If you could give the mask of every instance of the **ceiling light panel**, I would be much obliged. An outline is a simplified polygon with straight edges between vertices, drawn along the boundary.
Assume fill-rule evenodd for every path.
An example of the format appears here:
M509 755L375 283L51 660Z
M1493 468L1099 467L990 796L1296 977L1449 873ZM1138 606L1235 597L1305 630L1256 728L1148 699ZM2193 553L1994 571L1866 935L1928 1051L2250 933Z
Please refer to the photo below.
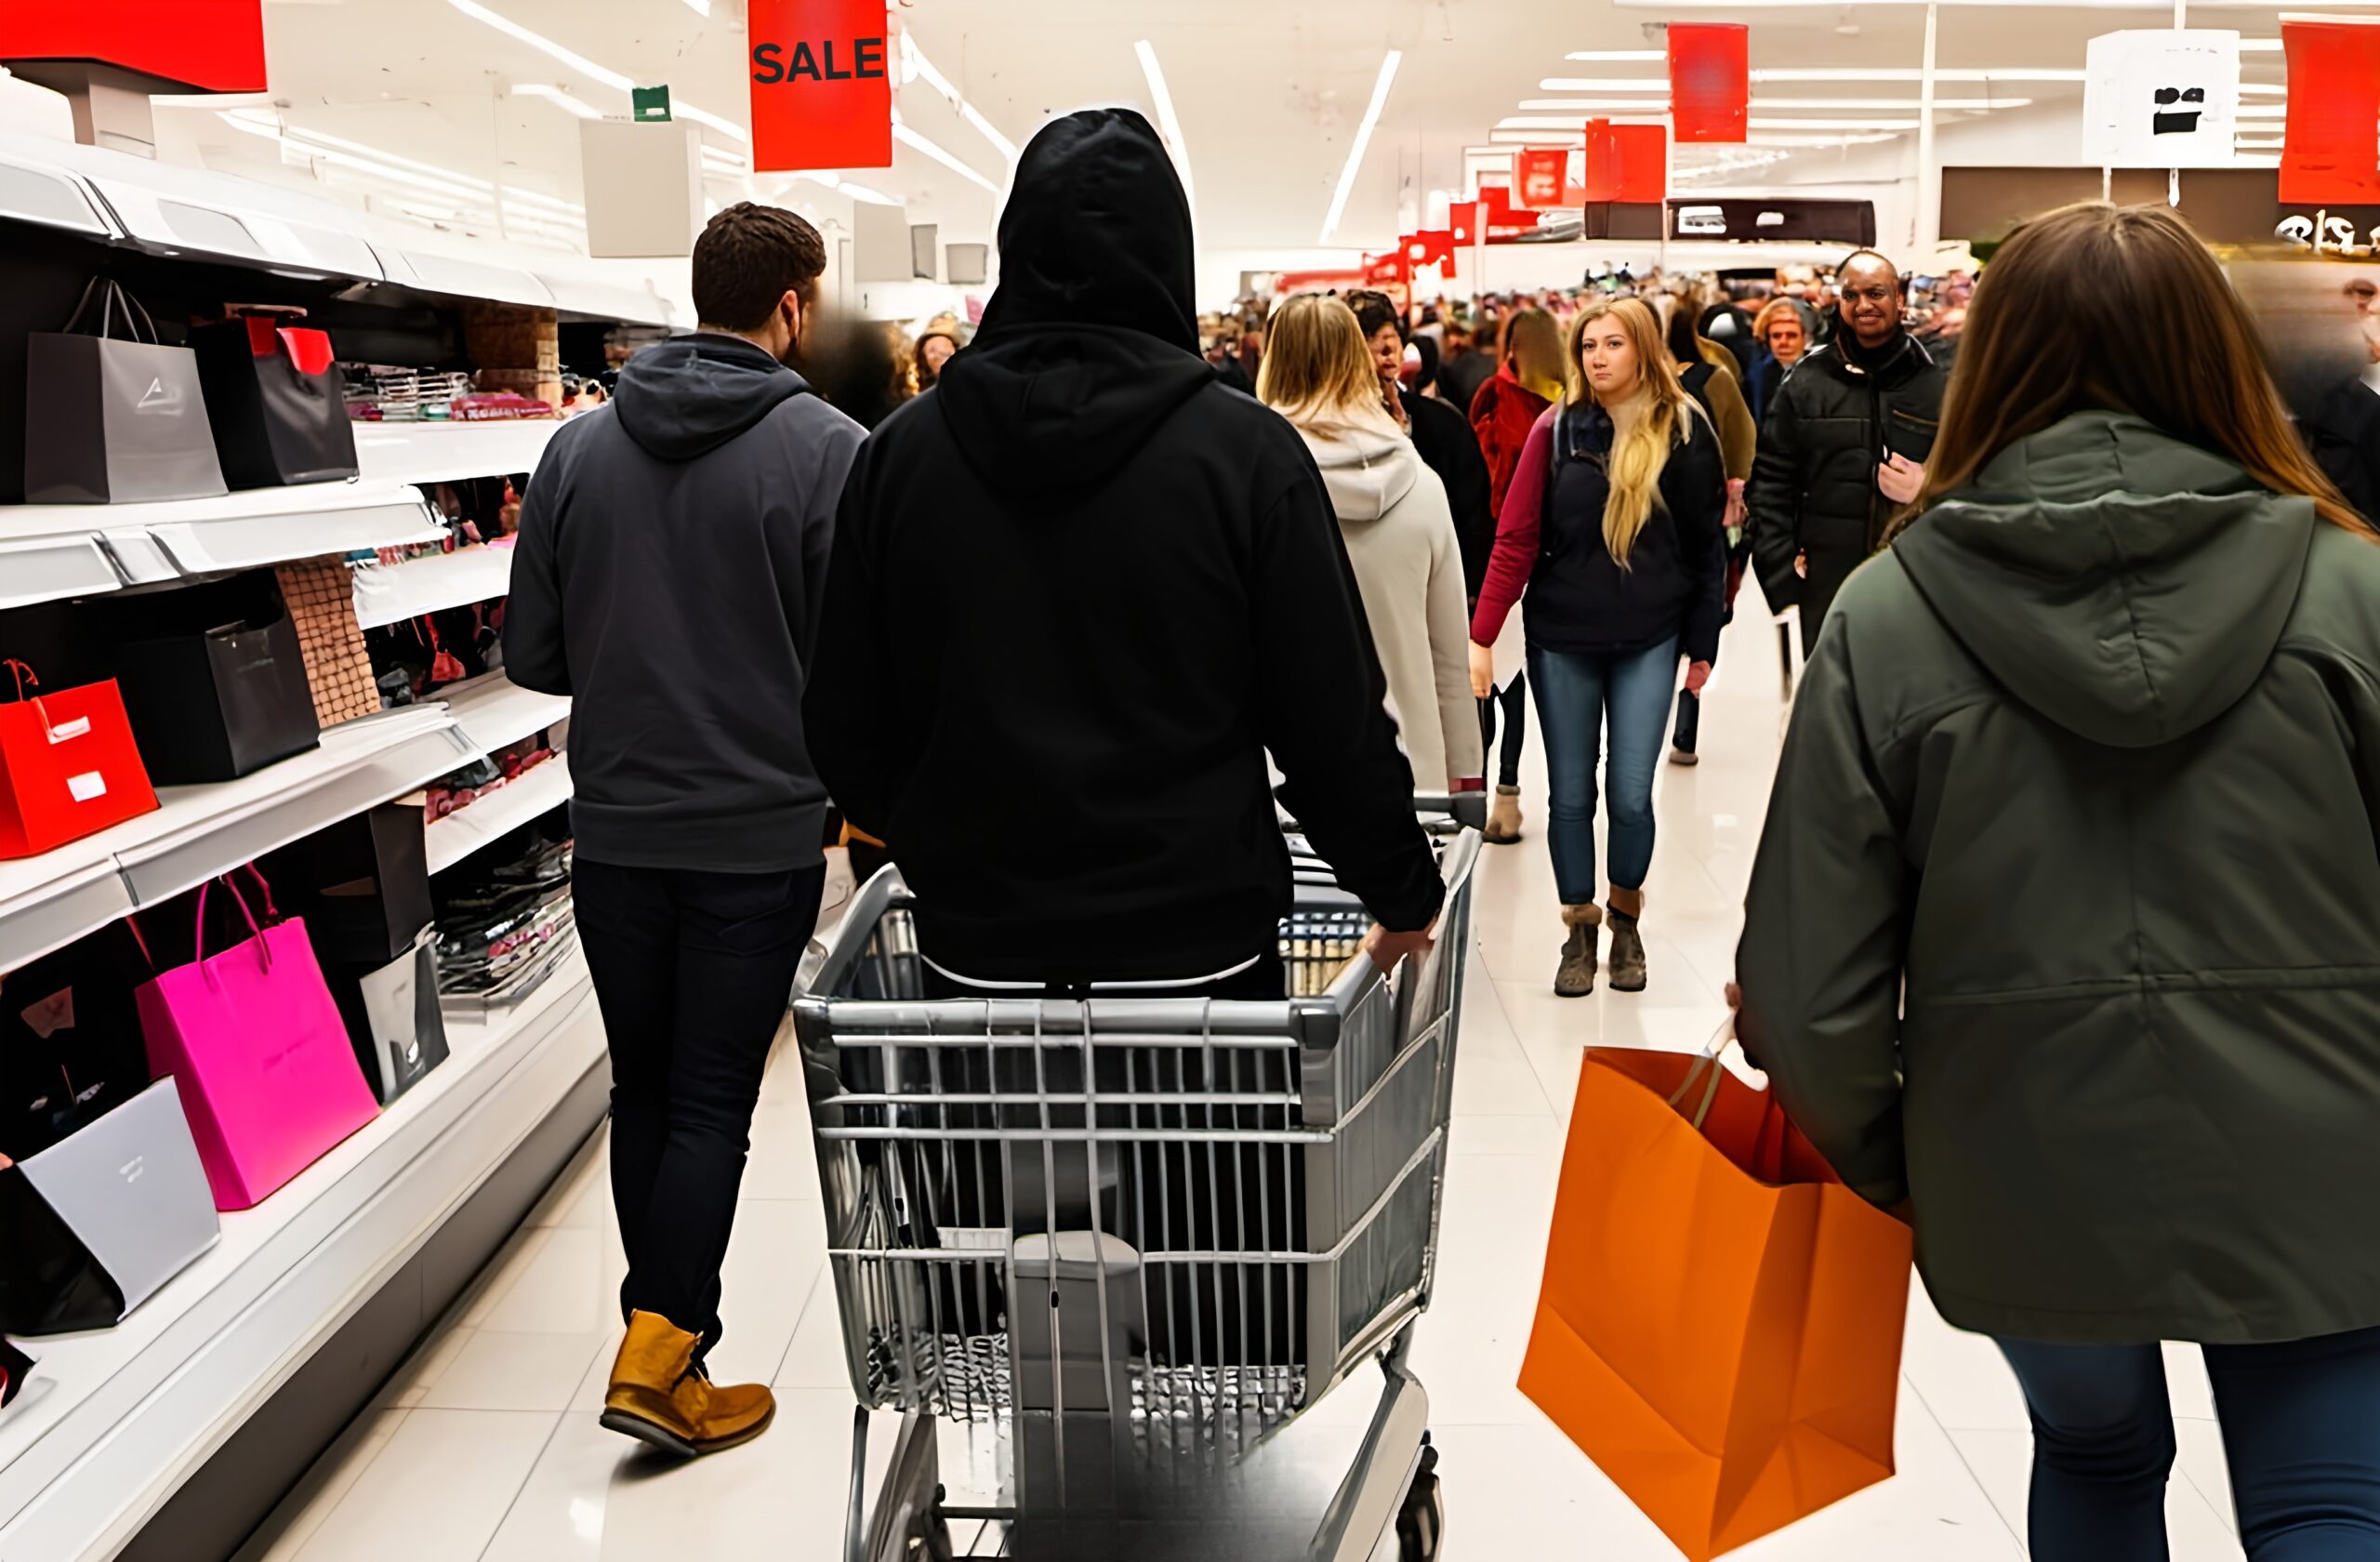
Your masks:
M1135 53L1144 71L1159 120L1159 127L1172 157L1187 202L1195 215L1197 205L1193 179L1186 145L1162 67L1151 42L1144 38L1135 44Z
M1401 62L1401 51L1390 49L1384 57L1374 89L1340 176L1318 242L1328 245L1338 228L1368 145L1390 94Z

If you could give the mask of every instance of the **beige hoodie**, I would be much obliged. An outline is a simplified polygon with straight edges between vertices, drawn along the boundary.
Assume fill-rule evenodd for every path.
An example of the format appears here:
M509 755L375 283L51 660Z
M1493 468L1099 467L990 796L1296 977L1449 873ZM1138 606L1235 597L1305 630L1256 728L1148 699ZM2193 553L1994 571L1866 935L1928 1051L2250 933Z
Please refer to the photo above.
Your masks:
M1443 483L1382 412L1375 424L1313 423L1298 426L1323 473L1355 573L1418 790L1434 793L1482 774L1482 743L1476 706L1469 688L1466 599L1459 543Z

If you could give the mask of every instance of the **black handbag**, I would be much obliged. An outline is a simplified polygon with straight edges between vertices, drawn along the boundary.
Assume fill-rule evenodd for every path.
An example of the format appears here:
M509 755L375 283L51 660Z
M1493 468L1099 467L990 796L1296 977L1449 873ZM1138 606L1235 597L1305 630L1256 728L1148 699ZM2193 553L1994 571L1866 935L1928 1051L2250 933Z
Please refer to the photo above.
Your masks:
M318 957L324 963L377 969L411 951L421 933L431 925L434 912L427 865L424 809L416 802L392 801L340 821L269 854L260 865L289 913L303 918Z
M30 503L115 503L204 497L226 493L196 360L189 349L161 345L147 313L112 280L94 278L61 333L32 333L26 338L25 496ZM103 301L95 334L80 333L95 296ZM120 319L126 337L114 336Z
M318 746L320 729L295 626L285 614L268 622L238 621L187 634L127 643L118 650L117 678L136 739L153 782L174 784L228 781Z
M344 386L326 331L281 324L271 315L248 315L196 329L192 338L223 475L233 489L338 481L357 476L358 463L352 426L347 415Z
M449 1051L438 990L437 938L425 929L412 946L378 969L351 967L325 959L324 972L368 1083L383 1106L392 1102L448 1058Z

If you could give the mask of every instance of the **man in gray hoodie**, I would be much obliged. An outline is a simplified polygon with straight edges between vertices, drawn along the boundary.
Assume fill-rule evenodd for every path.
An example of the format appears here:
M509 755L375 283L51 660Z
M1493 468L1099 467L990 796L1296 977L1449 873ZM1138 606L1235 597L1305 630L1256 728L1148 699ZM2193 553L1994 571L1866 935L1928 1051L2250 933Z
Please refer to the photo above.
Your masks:
M612 1185L629 1269L621 1292L628 1330L613 1372L603 1424L683 1456L735 1445L764 1431L774 1406L765 1386L712 1386L700 1362L720 1337L721 1277L765 1061L819 908L826 792L810 761L801 715L838 501L864 432L788 368L814 306L826 252L817 232L791 212L743 203L714 217L693 251L693 291L703 326L694 336L645 349L623 368L615 402L573 419L552 441L524 498L505 632L508 675L522 687L571 696L576 918L605 1024L613 1065Z

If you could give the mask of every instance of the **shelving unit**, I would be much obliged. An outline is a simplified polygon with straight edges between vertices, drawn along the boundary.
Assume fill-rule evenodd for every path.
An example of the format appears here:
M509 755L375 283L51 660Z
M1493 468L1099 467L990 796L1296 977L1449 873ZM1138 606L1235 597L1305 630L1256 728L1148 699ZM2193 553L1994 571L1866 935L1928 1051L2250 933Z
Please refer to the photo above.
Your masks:
M443 689L438 696L470 745L481 752L492 752L567 720L571 704L568 696L544 695L515 685L499 670Z
M505 835L569 801L572 794L567 755L558 754L525 772L520 778L426 826L429 873L434 877L488 846Z
M114 1330L28 1343L39 1363L24 1396L0 1423L0 1557L64 1562L112 1555L201 1463L430 1238L448 1211L473 1192L602 1056L603 1039L583 959L573 953L562 970L513 1008L477 1018L448 1016L449 1060L346 1142L254 1210L223 1215L220 1243Z
M359 422L353 426L360 468L364 480L419 484L533 472L562 418L474 421Z
M367 629L402 622L430 613L508 594L513 559L510 538L391 564L360 566L355 572L354 590L359 624Z

